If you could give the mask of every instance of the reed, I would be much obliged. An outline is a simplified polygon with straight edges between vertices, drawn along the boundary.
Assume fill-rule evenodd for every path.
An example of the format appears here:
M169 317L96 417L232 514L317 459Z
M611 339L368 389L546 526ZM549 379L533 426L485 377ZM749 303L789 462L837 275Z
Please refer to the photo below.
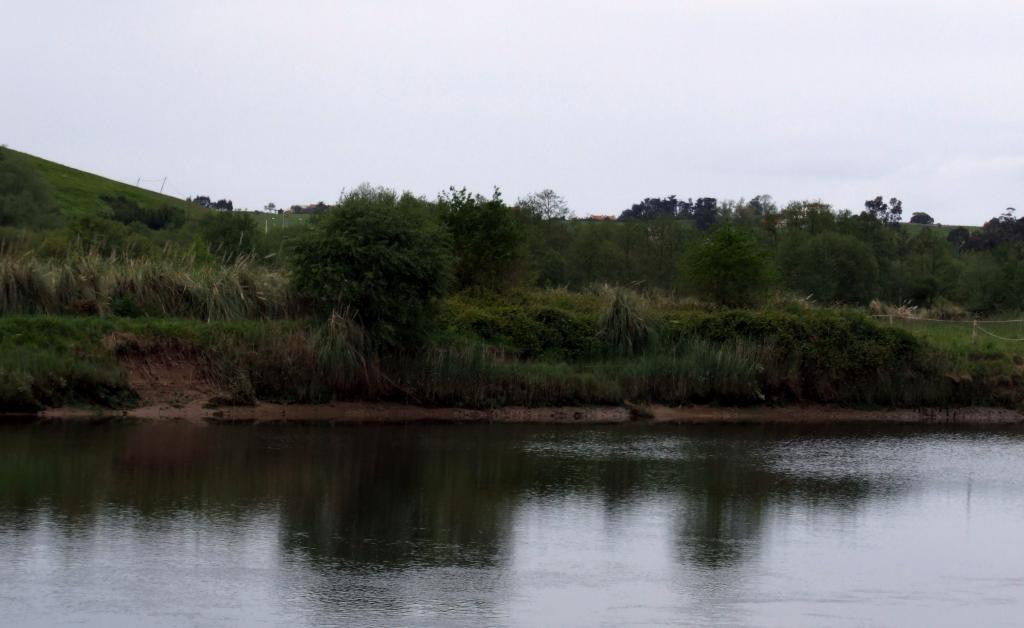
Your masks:
M615 377L627 399L677 404L714 401L723 403L748 404L763 401L762 380L764 364L771 350L750 342L740 341L717 343L698 338L689 338L666 351L645 354L634 359L601 364L597 370L603 377Z
M651 334L647 323L641 312L641 306L639 297L626 289L618 288L613 291L611 302L608 308L599 321L599 334L605 343L620 355L631 356L643 353L648 347Z
M44 259L29 255L16 256L0 252L0 314L84 314L190 318L208 321L283 318L296 314L300 310L282 273L259 267L251 258L243 256L226 263L213 265L201 263L192 254L174 254L169 251L161 258L137 258L118 254L104 255L94 249L72 251L59 259Z

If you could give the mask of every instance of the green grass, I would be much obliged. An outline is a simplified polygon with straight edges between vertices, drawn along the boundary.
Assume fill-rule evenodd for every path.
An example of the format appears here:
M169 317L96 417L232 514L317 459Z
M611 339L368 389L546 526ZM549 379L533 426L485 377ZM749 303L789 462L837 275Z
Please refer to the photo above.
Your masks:
M961 225L953 225L941 224L925 225L908 222L901 224L901 229L905 230L911 235L915 235L920 232L925 230L930 231L944 239L946 238L951 231L961 226L972 233L980 230L981 226Z
M171 206L183 208L191 219L211 211L172 196L161 194L43 159L29 154L7 149L34 167L51 188L55 199L62 214L69 217L90 214L108 215L109 208L100 197L105 196L122 196L136 202L141 207L154 209L164 206Z
M1018 322L1014 323L990 322L983 319L979 320L977 334L972 338L973 321L924 321L893 318L893 326L906 330L939 348L958 354L987 353L1011 357L1024 355L1024 341L1010 341L996 338L984 332L988 331L1004 338L1017 338L1024 339L1024 323ZM1024 319L1022 315L1005 315L990 320L999 321L1020 318ZM885 319L879 319L882 325L888 325Z

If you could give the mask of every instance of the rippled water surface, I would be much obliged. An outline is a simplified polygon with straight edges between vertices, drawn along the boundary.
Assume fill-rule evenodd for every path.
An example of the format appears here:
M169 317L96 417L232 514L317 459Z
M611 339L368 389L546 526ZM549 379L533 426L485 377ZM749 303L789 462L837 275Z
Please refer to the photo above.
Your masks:
M1014 431L961 431L896 428L475 426L287 427L208 427L173 425L24 425L0 427L0 623L13 626L270 625L605 625L670 624L728 626L1019 625L1024 617L1024 434Z

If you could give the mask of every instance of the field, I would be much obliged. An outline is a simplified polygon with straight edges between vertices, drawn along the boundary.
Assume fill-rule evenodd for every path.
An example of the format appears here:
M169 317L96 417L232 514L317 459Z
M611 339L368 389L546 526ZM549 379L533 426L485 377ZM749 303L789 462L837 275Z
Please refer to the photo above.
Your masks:
M1024 356L1024 318L1010 315L1005 315L991 319L978 319L976 332L973 320L955 321L933 320L922 320L893 318L892 325L906 330L938 347L963 355L982 353L989 353L1012 357L1017 356ZM881 324L887 324L887 319L879 318Z

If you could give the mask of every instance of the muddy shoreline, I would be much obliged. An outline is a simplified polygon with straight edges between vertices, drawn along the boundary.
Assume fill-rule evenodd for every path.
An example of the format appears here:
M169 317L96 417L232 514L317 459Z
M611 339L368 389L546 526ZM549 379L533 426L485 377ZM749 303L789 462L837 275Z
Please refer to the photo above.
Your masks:
M395 403L342 402L316 405L290 405L261 403L251 406L222 406L194 402L183 405L156 404L120 411L62 408L47 409L34 415L38 421L103 421L115 418L147 422L182 421L204 424L260 424L293 423L350 424L415 423L526 423L595 425L639 423L650 424L766 424L888 423L954 425L1003 425L1024 424L1024 413L1009 409L977 407L940 409L927 408L921 409L862 410L820 405L736 408L712 406L633 406L509 407L486 410L451 408L434 408Z

